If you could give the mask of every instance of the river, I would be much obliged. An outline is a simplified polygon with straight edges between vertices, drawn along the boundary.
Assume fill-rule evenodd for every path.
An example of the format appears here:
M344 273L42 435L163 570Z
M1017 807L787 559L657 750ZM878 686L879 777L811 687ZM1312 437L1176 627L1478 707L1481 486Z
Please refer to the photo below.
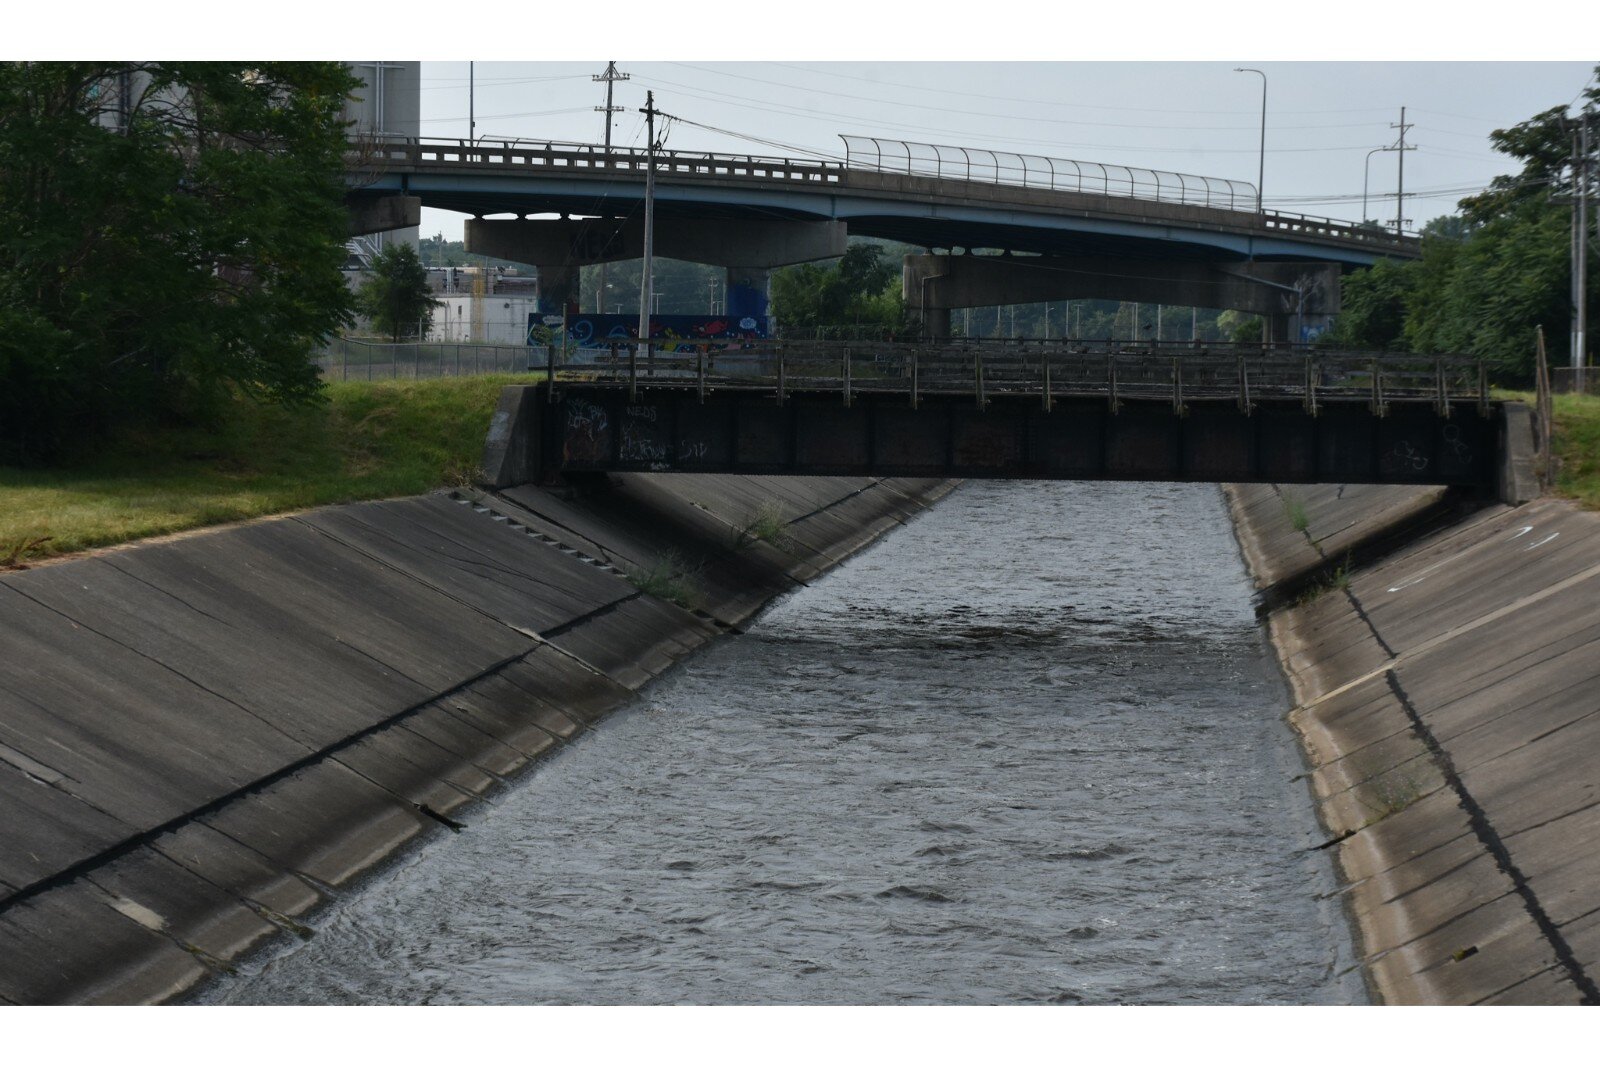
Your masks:
M440 835L386 867L314 918L315 936L277 947L210 987L205 1003L1341 1003L1365 1001L1331 870L1320 839L1286 713L1286 691L1252 613L1249 587L1218 490L1212 485L970 482L925 514L669 674L626 709L541 764L495 800L466 813L466 831Z

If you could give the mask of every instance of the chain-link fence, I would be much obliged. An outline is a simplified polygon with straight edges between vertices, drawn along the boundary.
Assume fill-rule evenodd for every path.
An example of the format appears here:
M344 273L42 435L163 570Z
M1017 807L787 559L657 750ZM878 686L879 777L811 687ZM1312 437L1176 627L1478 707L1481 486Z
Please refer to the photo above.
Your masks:
M545 348L522 345L500 345L442 342L406 343L395 344L335 338L312 358L326 381L405 380L493 374L541 372L546 369L548 354Z

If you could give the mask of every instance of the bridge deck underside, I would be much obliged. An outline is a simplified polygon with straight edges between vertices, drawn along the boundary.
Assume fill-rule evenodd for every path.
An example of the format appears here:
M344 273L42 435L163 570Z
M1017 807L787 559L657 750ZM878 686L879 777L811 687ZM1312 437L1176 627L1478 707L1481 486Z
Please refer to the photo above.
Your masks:
M1061 211L1030 205L932 203L911 198L853 195L843 188L775 190L659 184L656 207L658 217L723 222L776 219L845 221L852 234L930 247L995 248L1038 254L1124 255L1135 258L1240 259L1330 261L1366 266L1379 257L1369 250L1309 242L1290 235L1251 234L1247 229L1189 225L1139 214L1140 202L1132 201L1126 214ZM516 178L421 174L387 177L370 186L419 196L424 206L482 217L506 213L521 215L556 213L581 216L625 217L642 211L642 189L622 183L529 176Z
M553 403L541 397L541 455L536 463L546 473L625 470L1093 480L1487 485L1496 444L1494 423L1471 405L1443 411L1426 403L1395 403L1380 416L1363 402L1329 402L1313 414L1297 401L1261 401L1246 414L1235 402L1195 400L1179 411L1167 400L1129 398L1114 412L1106 399L1059 398L1047 412L1039 397L995 396L981 409L971 397L925 396L913 407L906 397L861 393L846 406L839 395L792 393L782 405L771 393L713 391L702 401L694 391L673 387L640 387L631 401L625 387L561 386Z

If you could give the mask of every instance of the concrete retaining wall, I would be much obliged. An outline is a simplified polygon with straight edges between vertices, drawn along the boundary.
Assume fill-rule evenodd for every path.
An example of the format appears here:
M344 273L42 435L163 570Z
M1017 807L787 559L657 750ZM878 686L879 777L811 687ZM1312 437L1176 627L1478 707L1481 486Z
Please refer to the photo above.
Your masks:
M1293 722L1312 764L1310 782L1343 874L1370 984L1384 1001L1395 1003L1600 1003L1594 977L1600 972L1600 610L1600 517L1557 500L1485 507L1442 524L1438 491L1344 487L1229 486L1228 496L1244 555L1263 593L1297 580L1301 590L1268 616L1270 632L1294 691ZM1383 542L1386 549L1343 563L1349 547Z
M298 920L400 846L445 826L532 761L585 730L677 660L902 522L950 489L947 481L625 474L578 498L521 485L496 494L452 494L334 507L0 577L0 811L0 1003L145 1002L176 998L272 936L305 929ZM665 561L685 604L645 594L628 577Z

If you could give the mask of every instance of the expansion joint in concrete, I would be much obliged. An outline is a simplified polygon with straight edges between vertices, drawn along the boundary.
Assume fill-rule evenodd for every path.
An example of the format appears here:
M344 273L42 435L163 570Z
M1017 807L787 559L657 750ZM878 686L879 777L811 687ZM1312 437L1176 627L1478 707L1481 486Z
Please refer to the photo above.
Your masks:
M1509 878L1525 909L1553 950L1566 975L1578 989L1585 1005L1600 1005L1600 989L1578 961L1570 945L1545 909L1482 808L1464 784L1450 756L1427 725L1405 691L1394 670L1385 672L1387 684L1410 722L1413 731L1430 753L1480 842L1490 853L1499 869Z
M137 833L49 876L27 885L0 901L0 917L26 901L52 889L68 884L126 855L208 815L219 812L241 799L260 792L315 765L336 760L336 756L366 739L410 718L432 704L464 690L526 657L524 652L500 660L464 679L447 690L433 695L319 750L310 753L264 776L151 828Z

